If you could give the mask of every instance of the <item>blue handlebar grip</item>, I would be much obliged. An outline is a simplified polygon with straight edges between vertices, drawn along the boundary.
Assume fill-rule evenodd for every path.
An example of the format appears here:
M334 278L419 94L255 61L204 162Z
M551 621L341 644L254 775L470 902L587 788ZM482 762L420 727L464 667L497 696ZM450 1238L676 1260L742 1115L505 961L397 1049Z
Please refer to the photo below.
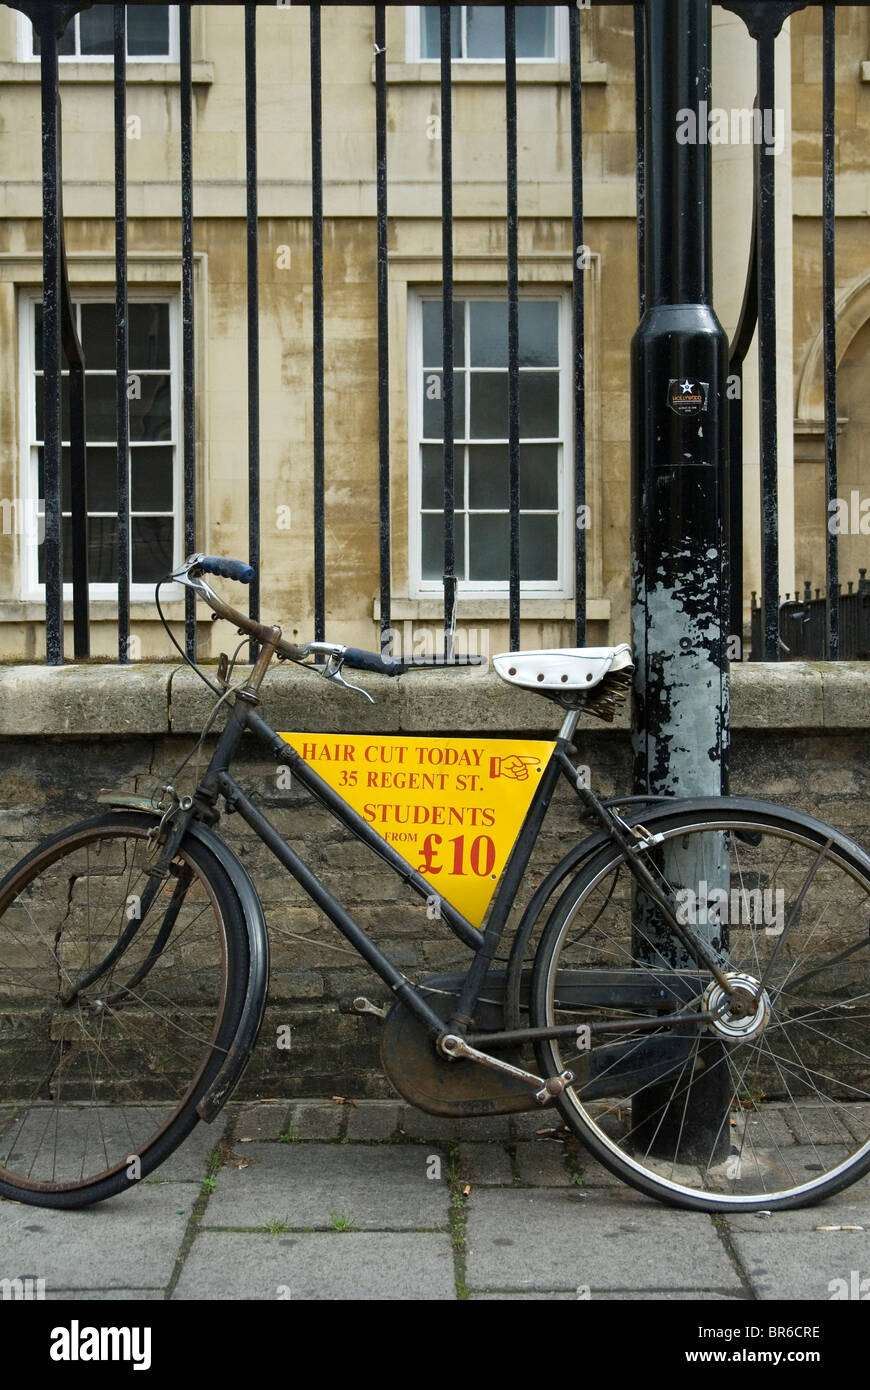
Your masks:
M256 571L245 562L216 556L203 556L199 562L199 567L203 572L234 580L248 585L254 577Z
M343 660L349 667L389 676L396 676L404 673L406 668L401 662L397 661L386 663L379 654L356 648L348 647L344 653Z

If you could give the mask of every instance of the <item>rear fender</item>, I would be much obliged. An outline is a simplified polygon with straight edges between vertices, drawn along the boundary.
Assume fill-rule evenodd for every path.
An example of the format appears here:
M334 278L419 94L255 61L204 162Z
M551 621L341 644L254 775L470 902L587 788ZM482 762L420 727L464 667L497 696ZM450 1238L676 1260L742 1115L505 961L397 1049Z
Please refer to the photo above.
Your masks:
M622 819L626 825L642 825L654 831L657 824L670 822L688 812L715 815L731 810L775 816L784 821L793 820L796 826L811 828L830 836L834 844L860 863L863 868L870 870L870 858L863 849L845 836L811 817L782 805L752 798L714 796L694 798L652 797L644 804L631 804L612 799L603 804L612 807L626 806ZM529 941L535 926L551 897L566 879L586 866L610 841L610 837L603 829L590 835L573 848L546 876L526 907L511 946L504 1001L505 1029L516 1029L523 1026L520 1011L521 978Z

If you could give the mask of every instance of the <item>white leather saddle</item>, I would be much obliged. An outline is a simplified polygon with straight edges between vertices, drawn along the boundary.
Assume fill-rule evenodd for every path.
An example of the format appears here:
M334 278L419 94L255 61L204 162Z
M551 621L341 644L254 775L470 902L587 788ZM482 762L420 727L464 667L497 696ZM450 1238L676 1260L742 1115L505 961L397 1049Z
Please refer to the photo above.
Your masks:
M493 657L496 673L507 683L554 698L571 707L581 706L607 720L612 720L616 706L624 700L630 687L633 668L632 652L628 644L624 643L614 647L559 649L502 653Z

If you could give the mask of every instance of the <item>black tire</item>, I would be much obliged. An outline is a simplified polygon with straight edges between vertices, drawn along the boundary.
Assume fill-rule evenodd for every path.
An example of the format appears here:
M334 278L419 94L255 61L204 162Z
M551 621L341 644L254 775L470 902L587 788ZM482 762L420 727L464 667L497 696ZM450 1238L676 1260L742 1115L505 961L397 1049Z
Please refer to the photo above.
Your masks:
M70 1003L61 996L99 964L137 913L148 881L146 869L160 850L148 837L156 818L134 812L109 813L70 827L41 843L0 881L0 1196L39 1206L67 1208L91 1204L128 1189L164 1161L198 1124L196 1105L216 1075L238 1029L248 976L248 947L242 910L234 889L213 852L189 836L173 858L170 873L123 953Z
M531 1003L532 1027L575 1026L577 1038L542 1040L535 1047L543 1075L575 1074L557 1104L566 1123L601 1163L625 1182L662 1201L696 1210L737 1212L806 1206L836 1193L870 1170L870 860L858 846L807 816L729 799L721 814L688 809L655 820L656 841L640 852L699 940L707 940L736 995L722 994L710 970L691 958L650 899L637 892L624 857L615 845L602 850L561 895L542 934L534 964ZM677 1011L691 1021L651 1032L639 1023ZM692 1014L724 1011L708 1023L692 1022Z

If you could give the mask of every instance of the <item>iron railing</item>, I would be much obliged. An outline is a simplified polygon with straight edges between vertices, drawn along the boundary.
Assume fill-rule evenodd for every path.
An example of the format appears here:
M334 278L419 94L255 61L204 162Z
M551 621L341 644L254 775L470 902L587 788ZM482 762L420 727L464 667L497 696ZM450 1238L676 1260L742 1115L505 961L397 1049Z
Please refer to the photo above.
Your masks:
M63 360L70 370L73 638L75 659L89 656L89 608L83 355L75 331L64 252L58 38L84 3L29 3L12 4L30 19L40 44L42 117L45 578L46 661L55 665L64 661L61 465L61 376ZM775 160L756 157L754 226L743 309L731 349L730 371L739 379L749 343L758 330L760 367L761 557L760 643L752 649L766 661L780 658L778 551L776 376ZM130 517L127 379L127 226L125 5L114 4L114 49L118 660L130 660ZM311 374L315 638L324 638L327 587L325 533L322 89L320 6L311 4L310 18L311 164L313 335ZM375 62L377 299L380 622L383 646L391 634L390 441L388 387L388 153L386 98L385 5L372 7ZM179 10L180 132L182 458L184 547L189 553L201 542L195 479L194 268L195 236L190 5ZM445 652L452 655L457 609L453 419L453 121L449 7L441 5L441 124L444 482L443 596ZM511 647L519 647L521 614L519 449L517 88L515 8L505 8L505 99L509 435L509 614ZM248 558L258 574L250 593L250 615L259 619L261 551L259 413L257 74L257 2L245 9L244 75L246 127L248 486ZM841 0L823 3L823 143L823 300L826 502L837 498L834 143L835 7ZM573 504L580 510L586 502L586 403L583 269L575 255L573 277ZM774 41L784 18L807 5L774 0L734 3L724 5L742 17L757 45L757 105L762 112L775 106ZM742 397L730 401L730 538L731 631L740 635L743 626L742 403ZM582 77L578 5L567 6L570 41L570 197L574 247L583 246ZM666 0L635 3L639 305L643 314L645 263L650 250L645 217L644 78L644 19ZM579 645L586 635L586 530L574 527L574 631ZM841 655L839 605L826 604L825 652L831 659ZM838 593L837 537L826 528L826 593ZM188 594L185 618L185 648L194 655L196 622Z

